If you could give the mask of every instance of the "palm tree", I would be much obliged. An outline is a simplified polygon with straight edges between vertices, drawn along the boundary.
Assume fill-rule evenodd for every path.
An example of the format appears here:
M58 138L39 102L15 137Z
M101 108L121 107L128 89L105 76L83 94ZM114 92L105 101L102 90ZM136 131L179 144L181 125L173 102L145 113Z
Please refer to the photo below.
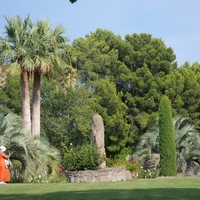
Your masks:
M6 115L8 116L4 116L1 112L0 114L0 145L5 145L9 144L10 140L9 139L9 135L13 135L17 132L21 131L22 129L21 123L22 124L21 120L18 116L11 114Z
M160 158L159 153L160 155L159 148L159 130L158 126L156 127L154 127L149 130L143 135L141 136L140 141L136 148L136 152L134 156L134 159L139 162L144 164L144 168L148 168L152 169L160 167L159 166Z
M59 167L60 159L60 155L57 149L51 147L46 138L42 137L39 140L33 136L29 135L22 131L21 118L18 116L10 113L6 116L0 113L0 145L6 146L8 151L14 152L10 159L13 164L11 168L11 173L18 171L25 181L30 181L32 178L40 176L46 180L56 175L57 171Z
M149 130L143 135L142 135L140 139L140 143L137 146L137 151L135 155L137 159L143 161L150 158L151 154L154 154L159 153L159 139L158 141L159 133L159 129L158 127L154 127Z
M194 167L199 168L200 166L200 133L195 129L194 125L190 124L190 120L187 118L180 116L175 116L173 119L173 124L175 135L176 144L177 162L177 167L178 171L180 171L184 173L186 173ZM160 128L156 127L152 129L151 129L144 134L141 138L141 140L137 147L137 150L135 155L135 159L138 160L143 163L149 163L153 166L150 167L158 167L159 165L159 157L155 157L158 159L153 161L152 156L154 154L159 154L159 129Z
M29 16L24 19L24 21L18 16L10 19L6 16L7 25L5 26L5 30L6 38L0 38L0 61L1 65L5 67L9 66L10 70L11 68L13 73L20 71L21 81L22 108L23 128L30 133L31 131L31 117L30 106L29 83L29 75L32 70L33 66L33 60L31 60L31 50L30 52L31 46L30 39L34 31L34 28L30 19Z
M33 51L34 71L33 69L34 76L33 91L32 114L32 135L40 135L40 90L41 76L42 74L47 75L52 71L54 67L58 67L64 69L72 67L67 63L69 63L68 54L66 54L66 46L67 38L63 37L64 29L62 26L58 26L51 30L51 26L49 22L45 20L37 21L37 30L35 33L33 41Z
M21 72L21 80L22 102L22 108L23 128L28 131L35 135L40 136L40 90L41 74L49 74L54 67L59 67L65 69L73 69L69 63L70 59L66 49L66 45L67 39L61 35L64 33L64 29L62 26L58 26L51 30L51 27L48 21L44 20L38 21L37 24L32 23L32 22L28 16L23 22L20 17L15 17L11 19L7 17L6 18L8 24L6 27L6 38L0 38L0 60L1 64L5 66L9 65L13 69L17 70ZM34 77L33 89L32 110L32 125L31 122L30 102L29 87L29 77L32 73ZM75 70L68 70L68 73L74 73Z
M189 123L189 118L179 116L175 116L173 120L174 127L176 134L176 139L177 157L177 161L178 169L184 173L184 174L194 166L197 166L197 168L200 168L200 134L195 128L195 126Z

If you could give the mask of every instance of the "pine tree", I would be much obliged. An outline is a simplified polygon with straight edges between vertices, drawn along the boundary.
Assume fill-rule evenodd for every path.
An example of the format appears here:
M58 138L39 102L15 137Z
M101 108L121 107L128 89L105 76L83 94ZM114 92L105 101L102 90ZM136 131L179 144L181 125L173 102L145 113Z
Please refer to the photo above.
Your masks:
M161 99L159 107L159 132L160 142L160 159L161 175L166 176L175 176L177 171L176 168L176 149L175 138L172 121L172 116L171 103L168 97L164 95Z

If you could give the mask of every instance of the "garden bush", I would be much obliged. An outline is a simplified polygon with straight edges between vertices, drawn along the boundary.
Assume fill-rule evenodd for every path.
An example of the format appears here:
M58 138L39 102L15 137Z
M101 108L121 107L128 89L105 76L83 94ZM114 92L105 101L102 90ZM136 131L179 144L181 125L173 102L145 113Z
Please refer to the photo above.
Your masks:
M92 146L91 144L86 144L82 146L73 147L72 145L70 149L67 149L64 155L64 162L63 162L65 169L70 170L90 170L97 169L102 158L101 157L96 146Z
M140 179L141 178L149 178L147 179L151 178L155 178L160 176L160 170L155 169L151 170L140 169L139 174L138 172L138 177L136 177Z

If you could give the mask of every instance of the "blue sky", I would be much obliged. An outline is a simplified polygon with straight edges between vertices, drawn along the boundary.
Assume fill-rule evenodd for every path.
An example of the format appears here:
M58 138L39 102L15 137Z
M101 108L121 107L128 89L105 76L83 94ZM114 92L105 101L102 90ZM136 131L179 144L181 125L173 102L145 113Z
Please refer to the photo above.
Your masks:
M172 47L177 58L178 66L183 65L186 60L191 64L195 62L200 62L200 0L78 0L76 3L72 4L67 0L1 0L0 7L0 35L3 35L4 27L6 23L4 16L6 15L10 17L18 15L24 18L29 14L32 20L35 21L42 19L48 19L52 24L52 26L63 25L66 29L66 36L70 39L71 43L75 38L82 37L93 32L98 28L106 29L111 31L116 35L121 35L123 39L126 34L141 33L148 33L157 38L161 38L167 47Z

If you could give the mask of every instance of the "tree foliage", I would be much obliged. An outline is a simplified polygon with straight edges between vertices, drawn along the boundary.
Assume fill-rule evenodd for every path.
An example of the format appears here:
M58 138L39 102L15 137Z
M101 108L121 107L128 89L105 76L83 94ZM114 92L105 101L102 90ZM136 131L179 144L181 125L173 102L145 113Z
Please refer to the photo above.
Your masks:
M21 115L21 91L19 85L20 87L20 80L19 76L8 76L5 82L4 86L0 87L0 97L1 95L0 102L0 113L2 113L6 115L12 112L16 114Z
M77 67L79 72L81 83L92 88L92 90L98 97L98 99L107 99L104 104L101 105L101 110L97 111L105 118L106 130L112 130L114 125L116 131L115 135L121 139L116 140L113 137L111 131L106 131L107 137L106 143L109 142L109 138L113 138L113 149L108 148L108 151L118 151L121 149L119 140L122 142L124 147L128 145L132 145L136 142L137 135L143 132L149 127L153 125L156 119L159 101L161 96L164 92L164 84L163 84L165 75L169 74L177 67L173 62L175 58L172 48L166 48L163 42L159 39L154 39L150 34L143 34L139 35L135 34L126 36L124 41L120 36L115 35L110 31L97 29L96 32L86 35L86 38L78 38L73 43L74 51L77 58ZM124 103L125 109L121 109L117 112L121 117L117 117L111 116L112 120L112 124L108 123L109 119L105 113L112 109L113 103L108 104L115 101L115 94L120 95L121 107ZM115 92L110 92L108 83L104 89L105 93L98 91L103 82L103 80L106 80L112 84ZM121 124L121 118L127 128L118 129L119 124ZM108 98L112 93L113 97L109 101ZM157 52L147 54L147 52L151 52L155 51Z
M127 108L126 104L122 102L122 98L123 94L122 92L118 92L117 93L115 84L113 82L109 82L107 79L105 79L98 82L98 86L96 86L95 103L94 107L97 112L101 113L102 117L103 116L105 127L106 133L105 131L106 143L105 145L108 152L108 156L111 152L111 154L115 154L116 152L120 152L127 144L129 142L131 143L134 138L134 134L130 132L130 124L128 124Z
M129 147L134 148L146 131L155 126L158 116L158 110L161 97L165 94L170 99L172 108L172 116L181 115L185 117L189 117L191 121L197 128L200 124L200 95L200 78L199 74L200 70L200 64L196 63L192 64L186 63L182 66L178 67L175 61L175 55L173 51L170 47L166 47L163 41L159 38L153 38L152 35L144 33L140 34L135 33L126 35L124 39L108 30L99 29L87 35L83 38L78 38L74 40L72 45L66 45L66 53L70 55L66 57L73 65L78 71L77 77L71 67L64 70L60 68L50 72L54 80L48 77L42 81L41 104L41 133L47 135L52 143L58 147L63 148L59 145L63 142L68 146L72 142L75 144L83 143L90 140L92 115L97 112L104 117L106 150L108 155L113 155L117 154L125 147ZM0 103L0 107L3 112L7 113L11 110L15 112L19 112L18 91L14 82L9 77L0 89L1 96ZM73 85L78 84L72 90L67 89L71 75L73 76ZM15 103L11 102L15 99ZM8 91L13 91L12 94Z
M176 152L175 137L172 122L171 102L167 96L163 96L160 103L159 108L159 138L160 156L160 160L161 174L164 176L172 176L176 175L177 171L176 164Z
M92 120L92 115L95 113L91 106L92 102L90 101L91 96L87 88L64 88L56 81L52 81L44 79L42 83L42 90L41 113L41 123L42 135L46 135L49 139L52 144L61 150L62 144L69 147L71 142L75 146L80 145L91 142Z
M32 44L31 42L32 34L35 30L29 16L22 20L19 16L11 18L6 16L7 25L5 27L5 38L0 37L0 63L4 69L8 69L7 68L11 69L14 73L20 74L21 82L21 89L22 109L23 128L30 132L31 132L31 118L30 105L29 82L29 74L33 67L33 61L31 58L31 50Z
M59 67L63 69L67 69L72 68L70 65L67 50L67 38L63 36L64 32L64 28L61 26L57 26L52 30L51 25L47 20L40 20L35 23L33 23L29 16L23 20L18 16L11 18L6 17L7 23L6 28L6 37L0 39L0 61L4 68L14 68L14 70L20 72L21 76L22 113L23 123L23 127L27 130L31 131L32 135L40 135L40 89L41 75L50 73L54 68ZM33 75L33 83L32 106L32 124L30 117L30 103L29 78L32 73ZM74 70L68 70L70 74Z
M76 2L78 0L69 0L72 4Z

